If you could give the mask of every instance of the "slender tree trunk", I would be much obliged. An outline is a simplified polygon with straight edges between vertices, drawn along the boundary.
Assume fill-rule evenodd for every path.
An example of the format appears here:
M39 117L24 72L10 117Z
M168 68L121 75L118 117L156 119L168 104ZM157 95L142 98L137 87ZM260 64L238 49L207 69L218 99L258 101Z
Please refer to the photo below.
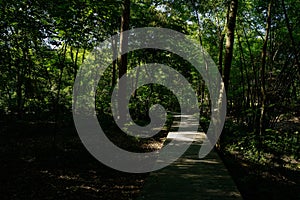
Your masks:
M112 65L112 83L111 81L112 88L115 86L116 82L116 59L114 59ZM113 58L116 58L117 56L117 42L113 37L112 40L112 44Z
M23 117L23 88L22 90L23 84L23 72L22 72L23 70L22 69L17 72L17 107L18 117L20 121Z
M61 90L63 74L65 63L66 56L67 50L67 43L63 46L61 55L58 55L59 59L59 69L60 71L58 79L57 91L54 104L54 121L55 121L54 125L53 142L52 140L53 152L55 156L57 150L56 141L57 138L56 138L59 126L58 125L59 120L60 116L60 111L59 106Z
M237 34L238 38L238 42L240 50L240 67L241 79L242 93L242 97L241 104L242 110L246 110L247 101L246 98L247 98L245 92L245 85L244 70L245 61L244 55L242 47L240 40L239 34ZM245 120L244 119L241 112L240 114L239 112L238 116L241 116L241 121Z
M73 63L73 70L74 68L73 77L75 81L76 77L78 69L78 60L79 48L76 48L75 58L74 59L73 48L71 45L70 52L71 59Z
M79 48L77 48L75 56L74 67L74 79L75 81L78 69L78 63L77 65L78 62Z
M238 38L238 40L240 51L242 62L245 67L244 66L245 72L245 73L247 84L247 90L246 94L247 92L245 99L246 97L245 102L245 109L246 111L249 107L250 101L249 103L250 99L250 96L251 86L249 77L247 68L246 63L247 63L245 57L244 52L240 38L239 34L237 34Z
M297 50L297 46L294 39L292 29L290 25L289 19L286 9L285 5L284 0L282 0L282 5L285 18L286 25L288 30L290 39L292 43L292 47L295 55L294 54L296 62L298 70L299 70L300 64L299 65L299 60L298 56L299 52Z
M85 57L86 49L84 47L83 56L82 54L82 59L81 63L83 63L85 59Z
M77 65L79 57L79 49L78 47L76 53L75 57L75 61L73 61L74 63L74 72L73 77L74 75L74 82L75 80L77 75L78 69L78 65ZM74 95L73 100L73 110L76 110L77 95ZM84 47L84 49L81 60L81 64L83 64L85 57L86 50ZM77 88L75 85L73 89L76 94L77 94L78 90L78 86ZM71 50L72 52L72 48L71 46ZM71 55L73 56L73 52Z
M128 47L128 35L123 32L129 30L130 10L130 0L123 0L122 7L121 25L120 32L120 42L119 53L120 55L118 63L119 69L119 79L124 75L126 74L127 70L127 66L128 62L127 57L127 53L123 53L127 51ZM122 125L123 123L126 118L125 114L126 112L126 106L125 102L127 86L127 85L126 81L125 83L119 85L118 100L118 117Z
M259 97L259 87L258 83L257 70L255 65L250 43L248 39L247 34L244 27L243 28L244 38L246 39L246 43L248 48L250 59L251 64L254 75L254 86L252 86L251 91L251 97L250 102L251 106L250 106L254 112L252 116L251 122L254 127L254 132L257 131L257 127L255 126L257 123L257 119L258 117L257 108L258 110L256 102L259 102L260 98Z
M234 33L235 29L237 12L238 6L238 0L231 0L230 3L228 19L227 24L226 43L225 49L224 68L224 74L223 78L226 92L228 93L228 89L230 76L230 72L232 61L233 55L234 37Z
M139 67L137 70L136 74L135 87L137 87L139 79L140 69L141 63L140 60L138 65ZM134 97L136 100L137 96L137 90L135 90L134 93Z
M122 53L125 52L126 52L128 47L128 35L123 32L129 30L130 11L130 0L124 0L122 4L122 15L121 19L120 38L120 47L119 51L120 55L119 66L119 78L121 78L125 73L126 75L128 61L127 60L127 53L125 54Z
M296 66L294 70L293 68L291 72L291 80L290 82L293 88L292 92L294 97L295 101L297 100L297 96L296 87L292 82L294 80L298 77L299 80L300 78L300 73L299 52L297 49L297 46L294 38L292 29L290 23L289 17L287 12L284 0L281 1L283 11L284 13L285 20L287 29L288 29L289 35L292 45L293 52L294 54ZM291 85L287 85L286 88L289 88L290 86ZM292 72L296 71L295 72L295 73ZM286 91L288 91L287 89Z
M222 63L223 59L223 49L224 45L225 35L221 33L220 37L219 46L219 54L218 67L221 77L222 75L222 71L223 61Z
M203 114L204 112L205 93L205 83L203 79L199 79L199 94L200 92L199 97L201 93L200 102L201 106L200 107L200 114ZM203 46L203 44L201 34L201 23L199 17L198 12L196 8L194 8L196 14L198 27L198 33L199 43L202 48ZM207 70L207 64L208 66L206 59L205 61L206 67ZM202 55L205 60L205 58L205 56L203 52L202 51L203 55ZM193 5L195 5L194 3ZM209 102L210 104L210 101Z
M267 21L266 28L265 37L263 46L262 51L262 55L261 57L262 59L260 71L261 81L261 109L259 123L259 139L258 143L259 147L259 151L261 151L262 147L262 135L264 134L265 128L265 117L266 97L265 78L266 59L267 57L267 47L270 30L271 22L271 16L272 0L271 0L268 7ZM259 158L260 160L260 155Z
M24 61L23 62L20 60L22 60L18 55L14 63L15 66L18 70L16 74L17 88L16 87L17 101L17 108L18 118L20 121L23 117L23 107L24 103L23 96L24 75L25 69L26 66L22 66L20 63L24 63ZM16 45L18 51L22 51L23 53L24 54L21 47L20 48L19 42L15 36L14 38L14 42ZM10 25L9 28L12 33L12 35L17 35L19 34L19 30L18 29L14 30ZM23 55L23 57L24 60L24 57Z

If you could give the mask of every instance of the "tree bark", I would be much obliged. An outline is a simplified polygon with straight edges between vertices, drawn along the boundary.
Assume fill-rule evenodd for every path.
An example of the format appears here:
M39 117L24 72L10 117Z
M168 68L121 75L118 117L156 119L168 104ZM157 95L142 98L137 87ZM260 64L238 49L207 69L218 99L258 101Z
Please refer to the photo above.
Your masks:
M223 61L222 63L223 59L223 51L224 43L225 35L221 33L221 36L218 38L220 39L219 44L219 54L218 67L220 75L222 76L222 71Z
M119 71L119 78L120 80L122 76L126 74L127 70L128 61L127 60L127 53L123 52L127 52L128 46L128 34L127 34L123 32L129 30L130 10L130 0L123 0L122 7L121 25L120 30L120 36L119 57L118 63ZM120 124L124 124L127 116L125 115L126 111L126 103L125 97L126 99L127 82L123 82L125 83L119 85L118 98L118 120L120 120Z
M122 4L122 14L121 19L120 38L120 46L119 51L120 55L119 66L119 78L121 78L125 73L126 75L128 61L127 60L127 53L125 54L122 53L125 52L126 52L128 47L128 35L123 32L129 30L130 11L130 0L124 0Z
M235 29L237 12L238 6L238 0L231 0L230 2L230 6L228 12L229 12L227 24L226 43L225 49L224 68L223 79L225 87L226 93L228 93L228 88L230 76L230 71L232 62L233 54L234 37L234 33Z
M246 60L244 53L244 52L240 38L239 34L237 35L238 37L238 41L240 52L241 57L243 65L245 66L244 69L245 69L245 73L247 85L247 93L245 99L246 97L245 102L245 108L244 108L245 110L249 108L250 106L250 97L251 85L249 77L247 68L246 63L247 63Z
M111 84L112 88L115 86L116 82L116 59L114 59L112 65L112 80ZM117 56L117 42L114 37L113 39L112 37L112 44L113 58L116 58Z
M265 111L266 97L265 78L266 59L267 57L267 47L270 30L271 22L271 10L273 1L271 0L269 3L268 9L267 20L265 36L264 43L263 45L261 58L262 58L261 66L260 70L261 84L261 109L259 123L259 142L258 140L259 148L259 152L262 148L262 138L261 138L264 133L265 129Z
M244 72L244 68L247 68L243 66L245 65L245 59L244 55L243 50L240 39L239 34L237 34L239 47L240 49L240 67L241 79L242 93L243 97L241 101L241 105L243 110L244 110L248 109L246 108L247 104L247 100L246 100L248 96L248 94L246 98L245 89L245 83ZM243 118L240 112L239 117L240 115L243 121ZM247 83L249 84L249 82L247 79Z

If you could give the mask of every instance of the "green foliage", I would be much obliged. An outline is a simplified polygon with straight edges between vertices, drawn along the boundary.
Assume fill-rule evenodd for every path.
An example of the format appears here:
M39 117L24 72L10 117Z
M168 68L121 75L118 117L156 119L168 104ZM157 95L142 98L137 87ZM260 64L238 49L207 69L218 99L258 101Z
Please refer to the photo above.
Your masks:
M299 131L286 132L272 129L267 129L264 135L260 138L263 142L260 148L257 136L254 132L249 132L245 126L238 124L232 121L227 121L225 125L224 132L222 133L224 138L223 142L225 151L235 155L243 156L243 159L256 163L271 167L274 166L284 167L294 169L299 169L300 167L299 163L297 161L299 158Z
M0 2L0 117L19 115L19 119L25 116L35 119L45 119L58 121L69 116L71 112L73 84L77 73L85 59L95 46L120 30L121 1L99 0L51 0L29 1L10 0ZM299 10L300 5L296 0L273 1L270 34L268 38L265 75L266 100L264 126L264 134L258 134L262 98L260 92L262 76L260 69L262 62L262 47L265 39L267 10L269 1L255 0L241 0L239 4L236 29L233 58L229 88L227 92L228 104L228 115L233 121L227 121L223 135L226 147L230 152L241 151L247 158L264 162L269 162L280 157L299 159L299 132L286 127L279 129L278 124L291 121L298 125L300 98L299 59L300 29L298 24L300 20ZM132 0L131 5L130 28L150 26L170 28L189 35L203 46L217 64L223 60L225 50L221 48L225 46L222 37L226 32L228 1L222 0L211 1L155 0ZM184 59L169 52L152 49L145 49L128 53L128 69L151 62L161 63L172 67L184 76L192 85L197 94L202 112L200 122L205 130L209 126L209 94L199 73ZM145 124L149 122L148 112L152 105L160 103L170 112L180 111L177 99L167 88L157 85L147 85L138 89L130 101L130 112L138 124ZM99 83L96 98L97 114L111 119L110 96L114 87L112 77L118 77L118 73L112 74L113 66L110 66Z

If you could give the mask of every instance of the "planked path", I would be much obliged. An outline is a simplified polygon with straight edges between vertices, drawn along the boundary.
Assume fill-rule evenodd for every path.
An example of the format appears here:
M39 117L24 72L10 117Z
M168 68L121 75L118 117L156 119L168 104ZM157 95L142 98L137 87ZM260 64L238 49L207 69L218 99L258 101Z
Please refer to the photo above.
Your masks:
M139 200L217 200L240 200L242 198L236 186L223 163L218 155L215 151L210 152L204 159L198 159L198 153L203 141L206 137L205 133L201 132L196 134L196 139L183 156L167 167L157 171L152 172L146 181L145 185L138 199ZM193 135L188 131L191 126L198 126L198 124L189 122L190 116L184 116L186 120L186 128L181 132L173 132L180 121L180 115L176 115L171 131L169 133L166 141L173 139L184 141L193 138Z

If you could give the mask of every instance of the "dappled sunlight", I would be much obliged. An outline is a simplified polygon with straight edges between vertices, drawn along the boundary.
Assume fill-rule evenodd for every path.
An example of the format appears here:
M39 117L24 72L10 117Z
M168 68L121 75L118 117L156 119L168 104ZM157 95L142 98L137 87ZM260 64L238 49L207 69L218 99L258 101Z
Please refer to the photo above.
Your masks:
M99 192L100 190L96 188L84 185L79 185L81 186L74 186L66 187L66 190L70 190L75 191L79 189L91 190L91 191L95 192Z
M208 154L205 158L199 159L198 157L198 153L202 145L207 145L202 142L207 138L205 132L199 132L181 131L179 132L169 132L165 143L168 143L172 145L172 142L177 142L173 145L185 145L191 142L190 146L184 154L167 167L151 173L150 176L146 181L144 188L141 192L141 195L139 199L179 199L228 199L241 199L241 196L228 172L217 153L214 150ZM164 162L159 156L157 163ZM179 125L178 123L174 123L173 126ZM186 125L188 128L188 121Z
M207 138L204 132L193 132L184 131L180 132L169 132L167 138L167 139L171 140L186 141L196 141L201 142L205 139Z

